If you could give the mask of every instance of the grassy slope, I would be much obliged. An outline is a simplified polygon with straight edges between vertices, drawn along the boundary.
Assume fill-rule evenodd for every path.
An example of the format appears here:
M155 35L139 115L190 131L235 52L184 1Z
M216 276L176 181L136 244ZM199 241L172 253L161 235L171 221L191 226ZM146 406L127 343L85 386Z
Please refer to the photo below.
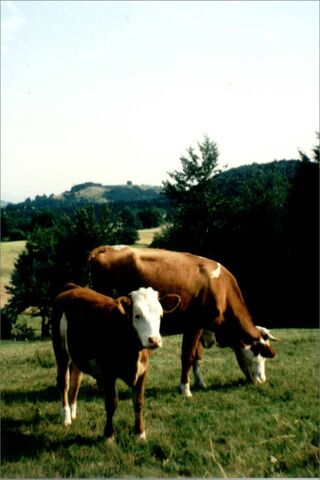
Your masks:
M277 346L278 356L267 364L268 381L263 387L244 384L232 351L214 348L205 352L203 370L208 386L206 391L195 391L191 399L183 399L177 392L180 369L180 336L166 338L163 349L155 352L152 358L146 393L146 424L148 439L146 443L137 442L132 434L133 415L130 391L122 382L118 382L120 401L115 417L116 441L113 445L106 444L102 436L104 421L104 408L103 401L92 380L86 376L80 392L78 420L66 430L59 423L59 396L55 386L55 365L50 343L3 343L1 347L2 411L2 476L11 478L68 477L80 478L141 476L158 477L183 476L206 477L318 477L319 443L319 392L318 383L319 361L319 333L315 330L280 330L275 333L285 339Z
M8 295L5 289L5 285L9 285L10 281L11 274L13 269L15 260L22 251L25 245L25 241L15 241L13 242L2 242L0 250L0 271L1 293L1 307L4 305L8 298Z

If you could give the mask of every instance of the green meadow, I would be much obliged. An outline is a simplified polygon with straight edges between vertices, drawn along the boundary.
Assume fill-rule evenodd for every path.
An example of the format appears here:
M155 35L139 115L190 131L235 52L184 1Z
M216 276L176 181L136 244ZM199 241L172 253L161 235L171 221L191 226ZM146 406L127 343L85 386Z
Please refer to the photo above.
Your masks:
M319 477L319 334L317 330L275 330L283 342L276 344L277 357L267 362L267 383L260 386L249 385L245 383L232 351L215 347L205 352L202 368L207 385L207 390L193 390L193 398L183 398L178 391L180 368L180 336L165 338L164 347L153 354L147 383L145 412L147 441L143 442L136 439L133 433L133 412L130 389L122 382L118 381L119 403L115 416L116 440L110 446L102 436L105 419L103 399L91 377L85 377L79 394L78 419L67 429L60 424L60 399L55 384L56 368L50 342L1 342L2 430L2 478L169 477Z
M246 383L231 350L214 347L205 351L202 369L207 386L205 390L193 389L193 398L187 399L179 394L181 336L165 337L163 348L155 351L151 359L145 398L146 442L137 440L133 433L133 412L130 389L122 382L118 381L119 403L115 416L116 440L109 445L102 436L105 419L104 401L92 378L85 376L79 395L78 418L70 427L64 428L60 421L60 399L56 384L56 368L51 342L20 342L2 341L0 353L1 393L1 478L185 477L319 477L319 330L279 329L272 332L283 341L273 344L278 355L266 365L268 379L265 385L255 386ZM1 245L1 286L9 282L14 260L23 247L25 242L9 242ZM140 232L139 246L148 246L155 232L151 231ZM32 319L33 325L37 333L37 319Z

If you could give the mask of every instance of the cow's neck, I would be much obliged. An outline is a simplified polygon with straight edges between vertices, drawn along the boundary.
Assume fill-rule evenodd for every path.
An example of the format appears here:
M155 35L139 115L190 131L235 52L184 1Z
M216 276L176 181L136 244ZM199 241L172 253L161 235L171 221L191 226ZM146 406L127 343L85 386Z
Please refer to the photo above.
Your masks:
M215 333L218 344L222 346L228 346L233 348L245 345L251 345L256 340L260 339L260 334L258 330L255 326L247 309L243 308L244 309L238 309L236 315L232 311L226 312L224 321L217 325Z

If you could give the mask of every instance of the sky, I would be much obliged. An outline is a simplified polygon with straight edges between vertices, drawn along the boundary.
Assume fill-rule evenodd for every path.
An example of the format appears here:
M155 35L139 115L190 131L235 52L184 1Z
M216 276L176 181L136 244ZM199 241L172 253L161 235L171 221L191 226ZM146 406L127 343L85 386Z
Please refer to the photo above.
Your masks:
M90 181L109 185L126 183L160 185L169 178L168 173L181 168L180 158L190 146L195 147L206 135L218 144L220 165L230 168L246 164L270 162L274 160L298 158L298 148L310 154L319 130L319 1L41 1L9 1L1 0L1 199L16 202L39 195L58 194L79 183Z

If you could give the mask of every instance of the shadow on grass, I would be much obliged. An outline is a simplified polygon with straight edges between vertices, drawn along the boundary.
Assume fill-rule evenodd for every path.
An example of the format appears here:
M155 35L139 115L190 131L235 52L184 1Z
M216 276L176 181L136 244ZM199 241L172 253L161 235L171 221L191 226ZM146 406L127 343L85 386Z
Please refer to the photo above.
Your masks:
M2 420L1 439L1 461L2 465L13 462L19 461L22 457L37 458L41 453L51 451L49 452L65 451L65 449L73 445L82 446L96 446L100 443L105 441L103 436L92 438L85 436L70 433L67 438L51 439L48 435L38 432L26 433L22 431L23 428L35 426L33 420L29 421L14 420L10 418L5 418Z
M1 393L2 401L6 403L19 402L29 402L33 403L42 402L56 402L60 400L60 394L58 388L54 385L52 385L42 390L20 391L7 391L5 390ZM94 401L99 398L103 398L103 393L99 391L97 387L88 385L83 385L80 389L79 397L87 401Z
M220 391L226 391L235 390L241 387L247 386L251 384L247 380L243 379L238 379L225 383L215 383L211 385L207 386L206 390L219 392ZM199 390L199 387L194 388Z

